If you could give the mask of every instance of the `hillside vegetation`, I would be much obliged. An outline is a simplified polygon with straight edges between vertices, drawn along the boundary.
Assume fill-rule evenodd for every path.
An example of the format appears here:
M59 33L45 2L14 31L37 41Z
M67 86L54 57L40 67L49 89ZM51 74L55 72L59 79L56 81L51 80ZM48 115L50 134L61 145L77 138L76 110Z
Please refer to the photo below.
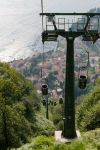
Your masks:
M96 84L96 86L86 95L80 97L77 101L76 106L77 104L76 115L76 120L77 128L79 128L81 132L81 138L77 140L75 140L70 144L65 144L55 141L54 137L49 136L37 136L37 137L32 139L30 144L27 144L18 149L19 150L58 150L96 150L100 150L100 87L99 82L100 84L100 79L97 79ZM62 114L62 109L63 105L60 106L58 103L53 109L53 121L55 125L58 130L61 128Z
M65 144L57 143L52 135L54 134L54 130L57 129L55 130L63 129L63 111L64 105L57 102L56 106L49 106L49 108L50 120L47 120L44 115L45 110L45 106L43 106L40 100L41 99L37 94L36 90L32 84L30 80L26 80L24 76L17 72L12 68L10 68L8 64L0 63L0 109L0 146L1 150L7 150L7 148L11 149L12 148L17 148L21 146L22 147L18 149L20 150L40 150L44 149L49 150L63 150L61 149L68 150L99 150L100 148L100 79L96 79L96 86L86 95L80 97L76 102L77 107L76 112L76 120L77 128L79 128L83 137L79 140L75 140L70 144ZM30 144L25 144L28 143Z
M100 150L100 129L98 129L96 130L91 131L84 133L82 133L82 135L81 139L77 140L75 140L70 144L62 144L55 141L54 137L39 136L33 139L32 140L30 144L27 144L18 149L19 150Z
M44 134L45 135L50 134L54 128L50 121L48 121L39 115L40 107L40 99L38 95L37 94L36 90L33 86L31 82L31 81L25 79L25 77L20 74L13 69L9 67L9 65L1 63L0 64L0 149L2 150L6 150L7 148L18 147L25 143L29 142L30 138L40 134ZM48 128L48 127L49 125L49 132L47 132ZM45 123L45 125L42 124ZM46 125L47 123L47 127Z
M94 89L92 89L90 93L85 96L83 96L79 99L81 99L81 101L78 107L77 108L76 115L77 125L80 130L85 131L93 130L100 127L100 86L98 83L97 86L94 87Z

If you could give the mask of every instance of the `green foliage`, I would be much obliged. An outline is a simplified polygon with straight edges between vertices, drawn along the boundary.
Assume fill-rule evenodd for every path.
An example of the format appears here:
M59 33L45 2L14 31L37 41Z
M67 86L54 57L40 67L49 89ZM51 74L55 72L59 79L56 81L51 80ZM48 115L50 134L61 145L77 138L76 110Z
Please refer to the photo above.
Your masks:
M83 137L83 142L87 144L86 145L87 150L95 150L93 149L99 150L100 148L100 129L96 129L96 130L89 131L85 133L84 132L82 139Z
M33 139L32 140L30 144L25 145L20 148L20 150L99 150L100 148L100 129L96 129L98 130L89 131L85 133L82 133L82 136L80 140L74 140L70 143L62 143L55 141L55 139L54 138L49 136L50 137L44 136L39 136Z
M63 105L57 104L54 108L52 114L52 119L54 123L54 124L56 127L56 128L60 130L63 129L63 120L64 106Z
M35 89L30 81L25 79L21 74L17 72L13 69L9 67L9 65L2 63L0 63L0 107L0 148L3 150L8 148L14 147L18 147L22 144L28 142L28 137L32 135L35 135L36 129L36 120L35 111L38 111L40 108L40 101Z
M24 116L24 109L25 109L23 105L21 104L20 103L19 108L20 111L18 112L16 107L15 105L13 106L12 104L12 107L7 105L6 104L5 112L3 112L3 119L1 128L4 132L0 140L0 143L4 142L3 143L7 142L6 143L8 148L9 147L18 147L18 145L22 144L20 143L25 143L27 141L27 137L29 134L30 133L31 135L31 125L28 121ZM3 136L5 140L6 137L6 141L4 141L3 141ZM4 115L5 113L5 117Z
M85 150L85 144L83 144L83 143L79 141L74 141L76 142L72 142L72 144L67 145L69 144L61 144L55 145L54 149L52 150Z
M85 150L85 143L83 143L80 141L75 141L70 144L66 144L60 143L59 144L55 141L53 137L39 136L37 138L33 139L31 144L23 146L20 150L25 150L23 149L32 150L45 150L43 149L48 150Z
M54 127L53 123L45 118L41 115L37 115L36 119L37 125L36 123L37 130L37 134L40 135L44 135L49 136L54 134L55 127Z
M85 130L92 130L100 127L100 104L96 104L93 108L88 110L88 111L85 112L85 115L82 122L81 123L81 128Z
M36 150L42 149L41 150L47 149L52 146L54 145L54 138L53 137L39 136L36 138L35 139L32 144L31 144L29 148L33 148L31 149Z
M82 97L82 101L78 107L76 113L77 111L76 115L78 129L79 128L82 130L92 130L96 128L100 127L100 102L99 104L100 100L100 86L95 87L90 93L88 93L90 94Z
M100 78L97 78L95 81L95 83L99 85L100 83Z

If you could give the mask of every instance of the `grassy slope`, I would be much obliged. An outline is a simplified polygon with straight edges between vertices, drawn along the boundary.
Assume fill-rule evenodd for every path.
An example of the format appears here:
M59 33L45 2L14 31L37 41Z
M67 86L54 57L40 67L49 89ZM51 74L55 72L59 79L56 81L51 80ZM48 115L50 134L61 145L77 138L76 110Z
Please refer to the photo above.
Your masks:
M16 150L100 150L100 128L98 129L84 133L82 133L82 138L80 140L76 140L70 144L59 144L55 142L53 137L49 137L41 136L34 138L30 144L27 144Z

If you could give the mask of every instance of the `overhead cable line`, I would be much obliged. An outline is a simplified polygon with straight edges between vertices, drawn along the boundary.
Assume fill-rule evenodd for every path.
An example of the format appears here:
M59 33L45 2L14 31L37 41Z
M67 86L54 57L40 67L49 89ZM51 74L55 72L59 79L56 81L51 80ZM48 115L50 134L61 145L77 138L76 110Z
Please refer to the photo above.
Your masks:
M41 0L41 8L43 14L43 0ZM43 23L43 15L42 18L42 30L44 30Z

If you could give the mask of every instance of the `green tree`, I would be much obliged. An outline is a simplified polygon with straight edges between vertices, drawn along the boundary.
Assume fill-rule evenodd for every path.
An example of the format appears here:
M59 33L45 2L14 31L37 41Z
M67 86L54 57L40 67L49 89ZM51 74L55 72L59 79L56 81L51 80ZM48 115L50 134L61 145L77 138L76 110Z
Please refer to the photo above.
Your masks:
M24 76L17 72L12 68L9 67L9 65L2 63L0 63L0 107L0 148L3 150L7 150L7 148L18 147L22 144L28 142L28 137L34 135L35 135L36 129L36 119L35 112L40 110L40 101L35 89L30 81L25 79Z

